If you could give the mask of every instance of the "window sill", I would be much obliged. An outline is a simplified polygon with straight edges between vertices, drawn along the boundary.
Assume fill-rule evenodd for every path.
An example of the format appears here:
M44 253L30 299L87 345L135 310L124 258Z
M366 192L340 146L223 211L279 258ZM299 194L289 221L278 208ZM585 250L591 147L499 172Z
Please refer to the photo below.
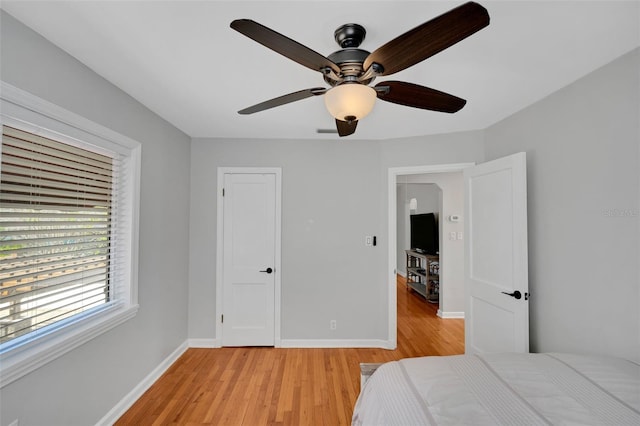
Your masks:
M4 353L0 354L0 389L5 386L92 339L134 317L138 309L138 304L128 306L116 306L96 313L92 316L40 337L35 340L13 348Z

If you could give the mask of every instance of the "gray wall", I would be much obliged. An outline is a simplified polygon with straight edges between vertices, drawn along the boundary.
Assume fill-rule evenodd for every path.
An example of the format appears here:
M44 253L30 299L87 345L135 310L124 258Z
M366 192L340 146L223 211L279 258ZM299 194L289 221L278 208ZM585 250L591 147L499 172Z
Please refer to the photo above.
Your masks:
M189 155L190 141L188 137L83 65L2 11L1 20L1 76L4 81L134 139L142 143L139 267L139 313L134 318L1 389L1 422L4 426L18 417L21 425L87 425L96 423L187 338L188 220Z
M379 185L371 182L377 182L378 154L363 142L349 143L313 141L237 140L224 141L208 140L194 140L192 145L191 266L192 278L190 292L190 337L214 337L215 293L216 203L215 191L218 166L265 166L282 167L282 339L335 338L346 337L368 339L376 338L376 304L368 304L368 292L381 281L369 265L376 263L380 248L364 246L364 236L379 234L377 211ZM337 331L329 331L330 319L337 319Z
M521 151L527 151L528 183L529 259L531 301L531 348L535 351L570 351L609 354L640 360L639 189L640 50L637 49L488 129L486 133L486 157L490 159Z
M388 268L387 216L388 212L388 168L396 167L482 161L484 148L482 132L465 132L455 134L412 138L387 142L348 140L304 141L196 139L192 140L191 175L189 334L190 338L215 339L216 184L218 167L282 167L283 192L282 213L282 339L307 339L388 340L388 284L386 280ZM364 247L365 235L377 235L377 247ZM330 319L337 319L337 331L328 330Z

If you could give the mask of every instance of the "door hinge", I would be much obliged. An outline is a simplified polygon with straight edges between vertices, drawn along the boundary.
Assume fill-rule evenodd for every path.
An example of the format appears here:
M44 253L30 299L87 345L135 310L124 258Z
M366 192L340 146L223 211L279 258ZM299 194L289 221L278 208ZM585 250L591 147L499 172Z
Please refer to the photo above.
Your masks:
M222 195L224 198L225 194L225 190L223 187L222 191Z
M221 318L221 323L225 322L224 321L224 316L222 313Z

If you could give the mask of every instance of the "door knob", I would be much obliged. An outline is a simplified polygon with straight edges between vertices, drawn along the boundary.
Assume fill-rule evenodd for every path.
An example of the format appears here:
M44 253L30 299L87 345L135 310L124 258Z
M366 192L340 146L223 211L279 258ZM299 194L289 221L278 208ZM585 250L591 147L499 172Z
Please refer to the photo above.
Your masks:
M270 267L269 266L266 270L262 270L258 272L264 272L268 274L271 274L273 271L274 270Z
M500 292L502 293L515 298L516 299L521 299L522 295L520 291L517 290L512 293L504 292Z

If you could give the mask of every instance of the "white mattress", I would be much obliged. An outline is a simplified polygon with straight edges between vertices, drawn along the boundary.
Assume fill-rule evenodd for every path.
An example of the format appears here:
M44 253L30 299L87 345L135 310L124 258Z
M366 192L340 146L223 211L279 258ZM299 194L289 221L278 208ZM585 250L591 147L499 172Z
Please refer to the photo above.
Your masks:
M384 364L367 381L356 403L352 420L352 425L500 425L640 425L640 365L622 359L562 354L487 354L435 357L411 358Z

